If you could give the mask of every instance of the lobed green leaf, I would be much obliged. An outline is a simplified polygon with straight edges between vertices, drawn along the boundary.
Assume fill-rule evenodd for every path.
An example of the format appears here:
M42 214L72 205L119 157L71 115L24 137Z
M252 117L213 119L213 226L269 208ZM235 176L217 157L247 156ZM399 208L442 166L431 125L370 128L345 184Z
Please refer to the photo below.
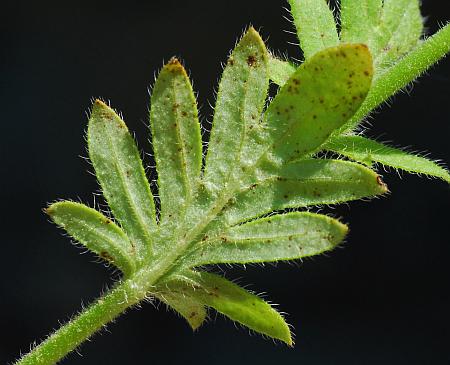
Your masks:
M50 205L45 211L57 225L66 230L68 234L92 251L121 270L127 277L135 271L135 260L134 262L135 249L123 231L111 220L99 212L82 204L69 201L62 201Z
M333 14L328 5L326 0L289 0L293 21L296 27L300 46L303 51L305 59L311 58L314 54L327 48L339 45L339 39Z
M327 216L305 212L295 212L271 216L253 221L227 229L219 235L206 239L200 254L193 255L192 260L186 262L190 267L209 264L270 262L284 260L291 260L319 254L332 249L343 240L348 230L346 226L338 221Z
M232 225L278 210L289 208L296 208L324 204L334 204L383 194L387 192L386 186L375 172L359 164L338 160L316 159L307 159L287 164L280 169L277 174L269 174L259 181L241 190L230 203L225 207L219 220L225 221L227 225Z
M261 37L254 29L250 28L237 45L229 58L221 79L218 92L210 140L206 160L204 179L205 184L212 192L219 192L227 185L232 176L235 167L239 165L243 155L242 147L258 133L262 110L265 102L269 82L267 69L268 57L267 51Z
M275 309L262 299L239 286L220 276L214 274L203 272L193 272L187 282L172 282L168 284L169 288L174 289L178 292L184 293L192 297L206 305L213 308L218 312L243 325L255 331L260 333L282 341L291 346L293 343L290 330L284 319Z
M371 83L373 71L371 55L366 45L345 45L327 49L318 53L301 65L281 89L268 108L265 114L265 123L269 132L267 137L270 141L269 158L279 164L301 158L316 152L329 137L332 132L346 123L358 109L368 93Z
M153 145L158 174L158 183L161 206L161 223L169 219L175 220L183 211L186 204L192 200L200 176L202 160L202 151L200 127L196 103L191 84L185 70L178 60L174 58L162 69L155 83L151 98L151 104L150 117Z
M100 183L102 190L115 217L119 222L134 246L139 260L144 259L151 251L152 233L156 230L155 209L153 198L137 147L125 124L113 110L101 101L96 100L93 106L88 128L88 139L89 155L95 169L96 175Z
M338 136L332 140L328 146L329 150L333 151L357 161L370 166L374 163L378 163L408 172L422 174L439 178L450 183L450 175L448 171L434 162L423 157L411 154L399 149L388 146L370 139L359 136Z

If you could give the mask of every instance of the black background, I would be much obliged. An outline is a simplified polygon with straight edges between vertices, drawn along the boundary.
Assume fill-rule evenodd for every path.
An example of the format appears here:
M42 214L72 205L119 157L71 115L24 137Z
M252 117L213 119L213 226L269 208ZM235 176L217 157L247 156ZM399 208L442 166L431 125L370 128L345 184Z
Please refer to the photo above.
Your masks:
M91 97L102 97L123 113L141 148L149 150L147 126L148 89L163 61L174 55L181 57L190 71L199 99L203 118L210 120L217 81L229 50L246 25L251 23L259 29L270 47L300 58L299 50L286 42L295 42L295 37L282 30L293 30L283 16L287 14L279 1L231 0L227 2L128 1L117 4L106 2L16 2L2 5L0 19L2 52L0 77L1 117L0 167L1 171L0 363L11 362L35 340L40 339L97 296L112 281L111 271L96 263L93 255L80 253L58 229L49 223L41 209L50 201L61 198L79 199L92 204L97 185L88 163L78 156L86 156L84 134ZM82 358L76 353L70 355L63 364L252 364L292 363L305 364L450 364L449 226L450 188L443 182L392 172L383 174L392 192L390 196L370 202L358 202L328 211L351 224L351 232L343 249L296 264L227 269L228 278L239 278L257 292L265 291L270 300L277 303L295 329L296 345L294 350L252 334L217 315L194 335L183 321L163 308L158 311L147 305L120 318L103 333L81 347ZM397 95L393 107L385 107L373 117L370 135L421 151L431 151L431 157L450 161L450 111L449 107L450 61L445 60L414 86L410 95ZM428 15L428 33L433 32L450 17L445 0L423 0L423 14Z

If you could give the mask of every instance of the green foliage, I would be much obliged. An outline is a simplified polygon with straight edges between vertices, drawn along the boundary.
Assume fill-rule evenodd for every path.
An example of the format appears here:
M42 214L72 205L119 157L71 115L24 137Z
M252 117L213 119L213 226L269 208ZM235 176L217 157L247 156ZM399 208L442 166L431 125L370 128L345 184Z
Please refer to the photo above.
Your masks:
M329 47L333 47L339 45L339 39L333 14L327 4L327 0L288 0L290 5L293 21L296 27L299 41L306 60L318 52Z
M161 206L161 221L164 222L171 218L175 219L184 213L184 208L193 198L201 171L202 153L201 135L196 102L190 82L184 69L176 59L172 59L161 71L154 85L151 100L151 110L150 117L153 145L158 172L158 183Z
M245 33L229 57L219 85L211 134L204 167L202 163L200 127L196 102L189 78L179 60L171 59L158 75L151 97L150 124L158 176L158 191L162 210L156 212L154 200L137 147L125 124L113 109L97 99L93 105L88 128L89 155L114 219L81 204L67 201L51 204L46 211L54 222L80 243L124 274L116 287L26 355L18 364L53 364L126 309L150 297L158 299L183 316L194 330L208 318L207 308L211 308L250 329L292 345L292 335L283 317L266 301L223 277L205 271L204 265L231 263L241 264L299 259L331 250L342 242L348 230L346 225L328 216L306 212L300 209L325 204L336 204L384 194L388 189L371 166L376 162L408 171L439 177L450 182L448 171L430 161L358 136L342 134L351 130L368 113L448 52L450 45L448 27L412 50L418 44L422 25L417 1L342 0L341 33L339 37L333 14L324 0L290 0L293 17L306 61L298 67L269 54L259 34L252 27ZM319 151L335 151L357 162L328 159ZM269 78L281 86L276 96L268 101Z
M341 0L341 41L351 43L360 42L368 45L374 58L374 63L378 74L396 62L401 57L415 47L418 43L423 31L423 21L420 13L419 2L415 0L363 0L359 1L347 0Z
M414 80L450 51L450 25L446 26L433 36L423 41L420 38L423 32L423 23L418 0L340 0L340 22L341 30L339 36L341 47L349 43L361 43L368 46L373 59L373 79L368 94L356 112L346 119L341 127L334 130L326 149L333 150L360 162L366 158L360 155L368 151L357 150L357 146L370 151L379 150L372 161L414 173L436 176L448 181L446 177L447 172L434 162L390 148L383 148L381 153L375 142L370 140L370 148L350 140L346 139L346 135L353 132L361 122L376 108ZM315 53L329 46L327 42L321 43L317 41L322 35L334 34L335 26L330 24L330 10L324 1L289 0L301 47L306 57L311 57L311 48ZM269 71L271 80L280 86L284 86L297 70L289 61L284 61L271 56ZM311 13L323 15L322 21L309 20L315 25L305 30L309 23L304 24L300 19L310 19ZM335 35L325 38L334 44ZM315 13L314 6L318 9Z
M361 136L340 136L334 138L328 146L329 149L333 151L369 166L375 163L380 163L384 165L408 172L422 174L428 176L439 178L450 183L450 175L448 171L434 162L426 158L406 152L400 149L394 148Z

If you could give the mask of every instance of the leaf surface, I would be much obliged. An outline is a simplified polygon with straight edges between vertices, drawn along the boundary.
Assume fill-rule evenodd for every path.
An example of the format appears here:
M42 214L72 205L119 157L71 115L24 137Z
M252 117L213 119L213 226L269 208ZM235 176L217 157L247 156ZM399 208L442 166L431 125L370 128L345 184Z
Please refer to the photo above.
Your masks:
M136 249L139 260L144 258L151 251L152 233L156 229L155 210L154 201L136 145L125 124L113 110L101 101L96 100L93 106L88 128L88 137L89 155L95 169L96 175L100 183L102 190L115 217L119 222Z
M162 291L153 295L157 298L182 316L186 320L193 330L195 330L199 328L207 318L207 312L205 306L191 295L188 289L181 292L175 289L173 290Z
M156 81L152 92L150 117L154 151L157 166L159 194L161 203L161 219L163 223L168 219L175 220L183 211L186 204L192 200L200 175L202 160L202 153L201 136L196 101L191 84L185 70L178 60L172 59L161 71Z
M192 258L189 266L226 263L245 263L268 262L283 260L291 260L319 254L332 249L343 240L347 232L347 227L338 221L327 216L304 212L295 212L271 216L233 227L215 237L208 238L204 243L204 247L201 253Z
M280 169L277 174L268 175L257 183L247 187L238 193L231 203L223 210L221 219L229 225L233 225L274 211L279 210L325 204L334 204L383 194L387 192L386 186L375 172L359 164L338 160L316 159L306 159L287 164Z
M305 59L311 58L314 54L327 48L339 45L339 39L333 14L328 5L327 0L289 0L293 21L297 30L298 37L300 42L300 46L303 51Z
M134 248L123 231L112 221L99 212L82 204L69 201L62 201L50 205L45 211L57 225L66 230L68 234L92 251L121 270L127 277L135 270L134 255Z
M371 52L374 57L378 54L382 46L382 28L381 19L383 8L383 0L341 0L340 5L341 32L340 35L341 41L345 43L363 43L368 45Z
M420 5L418 0L384 0L383 10L381 20L383 27L382 51L376 56L374 61L377 67L383 68L391 66L400 58L416 46L417 46L423 31L423 20L420 11Z
M207 154L204 179L205 185L213 192L219 192L226 187L236 166L239 166L242 155L242 146L249 143L248 139L258 130L262 111L266 97L269 82L267 69L268 57L267 51L261 37L254 29L250 28L237 45L229 58L221 79L218 92L210 140Z
M439 178L450 183L450 175L448 171L434 162L426 158L408 153L402 150L388 146L370 139L360 136L338 136L332 140L328 148L333 151L370 166L374 163L380 163L384 165L409 172L427 175Z
M287 61L282 60L275 57L275 56L271 55L269 59L269 65L268 70L270 79L279 86L283 86L288 80L295 72L297 68L296 66Z
M255 331L280 340L292 347L293 342L289 328L284 319L275 309L262 299L239 286L220 276L214 274L203 272L194 272L189 279L189 283L178 282L169 284L172 289L186 293L231 319Z
M371 55L367 47L363 45L343 45L338 47L330 48L318 53L309 60L302 64L281 89L268 108L265 114L265 120L270 149L270 159L280 164L304 157L317 151L335 129L339 128L356 112L368 93L371 83L373 71Z

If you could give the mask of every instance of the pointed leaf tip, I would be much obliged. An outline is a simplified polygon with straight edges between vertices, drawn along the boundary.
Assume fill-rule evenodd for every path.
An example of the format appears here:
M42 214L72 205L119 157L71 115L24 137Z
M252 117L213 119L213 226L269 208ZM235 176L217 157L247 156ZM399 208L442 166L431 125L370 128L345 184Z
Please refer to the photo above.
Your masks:
M182 74L187 76L185 69L181 63L176 57L172 57L166 65L164 65L163 69L165 69L171 72L176 74L177 73Z
M241 324L257 332L275 339L285 342L288 346L292 346L293 342L291 332L289 327L282 315L278 312L268 303L259 297L234 283L220 276L211 273L203 272L191 272L188 276L190 282L177 281L168 283L169 288L190 296L194 298L205 305L213 308L220 313ZM195 286L191 285L195 282Z
M124 232L110 219L99 212L82 204L69 201L60 201L49 206L45 211L50 216L54 223L61 227L70 235L90 250L117 267L126 275L130 275L135 269L134 252L134 248Z
M157 77L152 91L150 113L150 124L156 169L158 173L158 182L160 201L160 224L173 224L177 221L177 217L182 216L185 209L193 198L196 190L201 172L202 154L202 140L196 100L190 80L184 68L176 58L172 58L162 69Z
M96 100L93 105L92 112L89 120L87 133L89 157L92 162L97 177L109 206L115 218L120 222L121 226L137 249L137 254L140 259L151 252L152 233L156 225L154 201L137 146L125 123L115 111L100 100Z

